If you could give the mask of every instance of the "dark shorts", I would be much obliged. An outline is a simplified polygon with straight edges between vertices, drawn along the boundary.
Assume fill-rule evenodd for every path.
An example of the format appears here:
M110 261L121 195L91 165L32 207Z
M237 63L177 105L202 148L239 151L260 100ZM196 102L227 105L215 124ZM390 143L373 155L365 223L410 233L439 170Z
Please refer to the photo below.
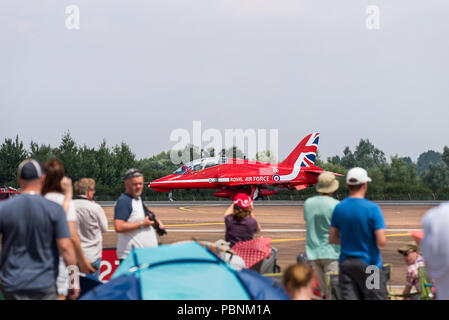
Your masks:
M347 258L339 264L339 284L342 300L385 300L388 298L388 294L386 286L386 274L380 269L376 274L373 269L370 270L368 265L364 263L357 258Z

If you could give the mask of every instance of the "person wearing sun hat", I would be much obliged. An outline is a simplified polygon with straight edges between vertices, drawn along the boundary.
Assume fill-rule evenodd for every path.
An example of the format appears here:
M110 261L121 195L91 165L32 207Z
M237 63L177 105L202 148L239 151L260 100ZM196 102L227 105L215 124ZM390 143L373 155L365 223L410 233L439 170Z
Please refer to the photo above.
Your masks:
M402 255L407 266L406 282L405 287L402 294L407 296L411 291L412 287L416 287L415 288L418 293L420 291L419 284L419 280L418 273L419 267L425 267L424 260L420 254L418 245L414 241L408 243L404 245L398 249L398 253Z
M236 195L232 204L226 211L224 215L225 225L226 229L225 240L231 244L231 248L236 243L240 241L245 241L252 240L255 233L259 232L261 228L255 217L253 210L253 200L246 194L240 193Z
M386 245L385 224L382 212L379 206L373 202L364 198L368 188L368 183L372 181L365 169L357 167L349 170L346 176L346 184L349 190L349 196L343 200L336 206L332 215L331 224L329 231L329 243L340 244L341 251L339 261L339 283L342 300L386 300L388 296L386 285L386 274L382 271L383 264L379 247ZM374 270L378 276L378 283L373 285L372 275Z
M328 237L332 214L335 207L339 202L331 196L339 187L339 183L334 174L328 172L324 172L319 175L315 190L320 194L307 199L304 204L304 219L306 223L306 255L311 264L320 285L322 299L330 296L327 286L327 279L330 273L338 272L338 260L340 253L340 245L329 244Z

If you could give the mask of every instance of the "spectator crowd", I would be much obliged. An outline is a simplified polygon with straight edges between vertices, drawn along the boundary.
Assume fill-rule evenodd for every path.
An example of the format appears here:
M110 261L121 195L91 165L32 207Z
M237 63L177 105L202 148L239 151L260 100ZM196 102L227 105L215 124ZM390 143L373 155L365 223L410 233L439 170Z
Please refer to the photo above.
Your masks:
M0 203L0 232L2 236L0 271L0 292L7 300L76 299L80 296L80 280L87 279L98 282L103 248L103 233L107 231L108 223L105 213L100 205L95 202L95 181L88 177L75 181L73 190L71 179L65 176L64 165L57 159L52 159L42 164L34 159L28 159L19 164L17 177L22 194ZM332 197L340 186L334 174L327 172L320 173L316 186L317 195L306 200L304 204L304 218L306 225L305 254L298 256L298 263L289 266L282 274L282 286L291 299L303 299L386 300L393 294L387 290L388 272L379 249L387 245L384 216L379 205L365 198L371 179L363 168L353 168L347 172L345 181L350 194L342 202ZM397 296L406 299L432 298L449 299L449 236L449 204L445 203L428 211L423 219L423 236L415 241L407 243L397 249L407 267L403 292ZM117 234L117 257L121 263L134 248L158 247L158 236L165 233L164 224L145 205L141 197L144 184L142 171L132 168L124 174L124 193L117 199L114 210L114 227ZM248 195L241 193L234 198L232 205L224 212L225 238L216 243L231 252L242 244L254 240L255 235L261 231L261 226L256 218L253 201ZM271 256L250 268L262 273L264 263L271 260L274 266L276 249L272 247ZM244 267L244 263L241 258L237 264Z

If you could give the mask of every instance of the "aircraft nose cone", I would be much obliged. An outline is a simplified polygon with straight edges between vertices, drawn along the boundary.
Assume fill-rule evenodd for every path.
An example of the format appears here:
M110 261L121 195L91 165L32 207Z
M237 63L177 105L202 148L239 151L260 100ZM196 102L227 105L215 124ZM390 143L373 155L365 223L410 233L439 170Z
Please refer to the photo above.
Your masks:
M149 187L153 189L162 189L166 186L165 179L161 178L154 181L150 182Z
M157 183L154 183L158 181L156 180L152 182L150 182L149 187L154 189L156 187Z

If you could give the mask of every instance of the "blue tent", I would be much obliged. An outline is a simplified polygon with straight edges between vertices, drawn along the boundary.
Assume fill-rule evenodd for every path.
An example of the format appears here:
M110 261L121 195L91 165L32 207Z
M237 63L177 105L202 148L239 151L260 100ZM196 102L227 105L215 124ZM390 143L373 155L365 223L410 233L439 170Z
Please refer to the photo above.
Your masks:
M289 299L284 290L280 288L270 279L266 278L251 270L236 271L209 250L197 243L193 242L168 245L163 245L156 248L138 248L133 250L117 269L109 282L96 287L82 297L81 300L122 300L126 299L163 300L210 300Z

